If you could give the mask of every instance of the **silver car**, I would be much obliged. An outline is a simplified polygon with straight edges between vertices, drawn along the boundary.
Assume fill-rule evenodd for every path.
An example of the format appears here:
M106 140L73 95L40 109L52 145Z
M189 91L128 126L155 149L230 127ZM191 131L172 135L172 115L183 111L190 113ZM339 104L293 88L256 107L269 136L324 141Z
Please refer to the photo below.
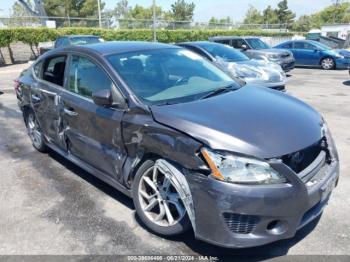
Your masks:
M197 42L193 42L179 43L178 45L186 48L206 58L235 78L240 78L248 84L252 84L266 87L282 91L285 91L286 75L280 65L264 60L249 59L246 55L235 49L229 46L221 44L205 41L199 41Z

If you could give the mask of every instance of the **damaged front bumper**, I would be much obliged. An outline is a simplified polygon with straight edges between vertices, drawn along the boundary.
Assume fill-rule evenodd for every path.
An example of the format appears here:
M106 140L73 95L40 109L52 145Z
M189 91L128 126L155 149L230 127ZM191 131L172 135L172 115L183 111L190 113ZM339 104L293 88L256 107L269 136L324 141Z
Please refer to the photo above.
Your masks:
M320 215L327 203L332 190L336 186L339 175L339 166L338 161L334 161L324 169L316 171L324 172L318 182L310 186L282 162L276 161L270 165L288 178L289 184L249 186L233 184L216 180L197 173L188 177L195 209L196 238L220 246L232 248L240 248L257 246L292 237L296 234L296 231L307 224Z

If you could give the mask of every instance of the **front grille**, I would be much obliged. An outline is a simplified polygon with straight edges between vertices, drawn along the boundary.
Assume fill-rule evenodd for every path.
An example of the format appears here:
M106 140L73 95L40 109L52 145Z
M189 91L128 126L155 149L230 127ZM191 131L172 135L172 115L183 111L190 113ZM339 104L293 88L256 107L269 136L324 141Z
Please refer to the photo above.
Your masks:
M226 223L229 229L233 232L239 234L248 234L252 232L256 227L256 226L259 221L259 217L257 216L247 215L228 213L224 213L223 215Z
M281 158L284 164L285 164L294 171L294 172L299 173L302 171L311 164L325 147L326 146L325 142L322 138L321 140L314 144L306 148L296 152L286 155L282 156Z

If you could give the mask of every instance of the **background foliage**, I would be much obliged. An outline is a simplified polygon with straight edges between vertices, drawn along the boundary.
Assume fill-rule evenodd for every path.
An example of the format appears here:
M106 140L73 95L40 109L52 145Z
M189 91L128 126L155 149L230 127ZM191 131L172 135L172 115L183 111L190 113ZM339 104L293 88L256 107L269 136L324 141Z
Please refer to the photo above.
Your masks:
M137 40L150 41L153 39L152 34L152 30L145 29L125 30L102 29L96 28L84 28L86 27L78 28L68 27L66 28L53 29L43 28L20 28L0 29L0 46L4 47L15 41L21 41L32 46L38 46L39 42L53 41L59 36L63 35L80 34L91 34L100 36L106 40ZM286 33L251 30L157 30L157 38L159 42L172 43L183 41L207 40L209 37L221 35L234 35L241 36L245 35L266 36L290 36L294 33Z

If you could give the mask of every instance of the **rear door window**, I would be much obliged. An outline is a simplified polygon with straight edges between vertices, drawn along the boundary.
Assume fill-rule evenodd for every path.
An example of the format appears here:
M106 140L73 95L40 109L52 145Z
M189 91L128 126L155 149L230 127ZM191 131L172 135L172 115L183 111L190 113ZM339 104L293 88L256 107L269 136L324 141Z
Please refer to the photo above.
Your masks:
M290 43L286 43L280 46L283 48L289 49L293 48L293 46L292 42L288 42Z
M294 49L305 49L305 47L303 42L295 42L294 45Z
M56 57L51 57L46 59L44 65L43 76L43 80L50 82L59 86L63 86L64 78L64 74L66 63L66 56L54 56Z

